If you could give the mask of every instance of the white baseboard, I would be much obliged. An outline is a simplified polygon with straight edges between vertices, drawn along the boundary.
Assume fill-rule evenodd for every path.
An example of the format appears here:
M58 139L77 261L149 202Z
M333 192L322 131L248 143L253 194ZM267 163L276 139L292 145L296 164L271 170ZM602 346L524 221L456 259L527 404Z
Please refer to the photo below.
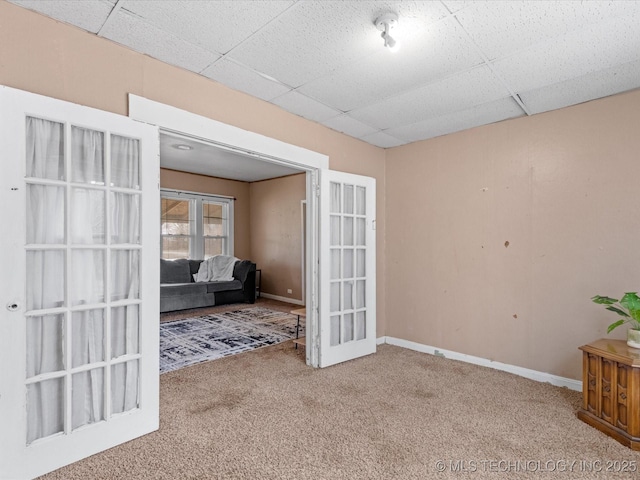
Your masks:
M582 391L582 382L578 380L562 377L517 366L502 363L483 358L438 348L393 337L386 336L377 338L377 345L385 343L433 355L478 365L503 371L541 382L547 382L553 385L567 388L578 391Z
M304 301L287 297L284 297L266 293L265 293L260 292L260 297L262 297L270 299L284 302L303 306L305 305Z

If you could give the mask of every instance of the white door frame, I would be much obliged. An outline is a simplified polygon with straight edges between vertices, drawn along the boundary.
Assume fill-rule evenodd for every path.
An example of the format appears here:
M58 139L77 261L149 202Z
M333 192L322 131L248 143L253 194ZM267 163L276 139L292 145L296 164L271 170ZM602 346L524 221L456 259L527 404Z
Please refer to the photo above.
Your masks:
M269 162L300 169L306 172L307 232L307 247L306 280L305 304L307 309L306 324L306 361L308 365L319 367L319 312L318 297L319 290L318 277L319 243L318 239L319 227L318 201L319 189L319 171L329 169L329 159L327 155L322 154L233 126L168 105L153 101L133 94L129 94L129 118L155 125L163 131L197 138L224 148L229 149Z

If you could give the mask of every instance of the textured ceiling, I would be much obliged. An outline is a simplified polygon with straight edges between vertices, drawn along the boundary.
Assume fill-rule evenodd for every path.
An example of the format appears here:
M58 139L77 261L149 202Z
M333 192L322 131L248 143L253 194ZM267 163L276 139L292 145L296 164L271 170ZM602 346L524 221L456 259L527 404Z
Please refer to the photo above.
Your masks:
M192 71L279 106L295 114L380 147L392 147L498 121L556 109L640 87L640 1L350 1L304 0L295 1L113 0L57 1L10 0L11 2L71 24L158 59ZM373 21L388 10L399 14L398 26L391 32L403 45L395 54L386 49Z

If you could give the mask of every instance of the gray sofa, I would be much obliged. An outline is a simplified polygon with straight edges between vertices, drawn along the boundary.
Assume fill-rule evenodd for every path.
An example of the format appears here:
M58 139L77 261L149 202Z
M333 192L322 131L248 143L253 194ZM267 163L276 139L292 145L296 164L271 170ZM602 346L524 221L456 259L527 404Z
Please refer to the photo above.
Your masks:
M254 303L256 295L255 277L256 273L256 265L248 260L240 260L235 263L233 273L234 280L230 281L195 282L193 277L198 271L202 260L194 260L184 259L168 260L160 259L160 313L165 312L233 303Z

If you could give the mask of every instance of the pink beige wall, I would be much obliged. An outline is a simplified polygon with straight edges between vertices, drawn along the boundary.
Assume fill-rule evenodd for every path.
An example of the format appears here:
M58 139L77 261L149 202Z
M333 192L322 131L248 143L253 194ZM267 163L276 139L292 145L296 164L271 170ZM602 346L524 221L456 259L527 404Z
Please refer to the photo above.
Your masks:
M234 197L234 251L234 256L243 259L251 259L251 252L250 237L251 233L249 213L250 207L249 183L245 182L223 179L166 169L160 169L160 187L202 193L206 193Z
M302 235L301 224L302 220L301 203L306 197L306 174L300 174L250 184L250 203L251 249L253 259L261 270L262 278L262 291L270 294L302 301ZM287 293L287 289L292 289L292 294Z
M378 244L377 265L378 336L385 333L384 305L385 263L385 210L385 151L289 113L276 106L229 88L203 77L134 52L109 41L0 0L0 84L125 115L127 114L127 94L132 93L327 155L329 159L330 168L377 178L377 240Z
M617 318L589 301L594 294L615 296L640 289L640 189L640 90L540 115L508 121L387 150L387 335L579 380L581 372L579 346L606 335L606 326ZM623 328L611 338L623 338L627 329Z

